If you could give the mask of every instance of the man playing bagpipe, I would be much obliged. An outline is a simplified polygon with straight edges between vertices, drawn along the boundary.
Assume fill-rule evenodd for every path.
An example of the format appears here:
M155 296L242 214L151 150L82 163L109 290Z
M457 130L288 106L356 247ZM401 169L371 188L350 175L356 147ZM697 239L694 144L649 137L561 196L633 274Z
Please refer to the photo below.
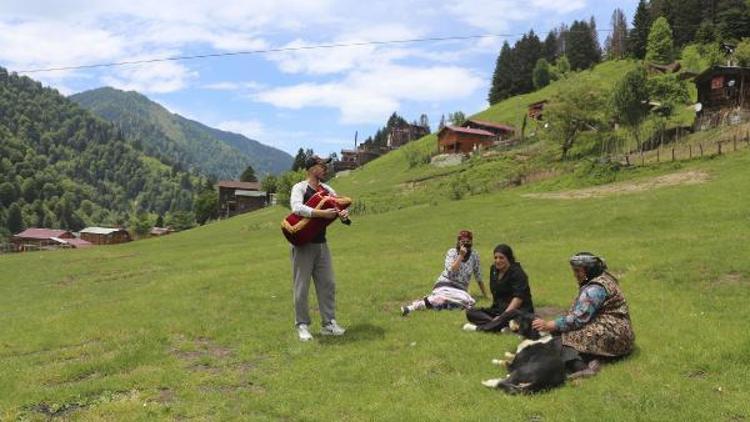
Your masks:
M317 156L310 156L306 160L307 179L294 185L291 190L290 203L293 216L288 217L282 225L285 234L292 244L291 249L296 327L300 341L307 341L312 339L309 329L310 319L308 304L308 295L311 277L314 281L322 322L321 334L339 336L345 334L345 329L339 326L335 319L335 282L330 252L326 242L326 228L328 221L322 222L315 219L333 220L338 217L348 225L348 211L342 207L325 208L322 201L329 201L328 197L335 197L336 193L332 188L322 182L326 177L331 159L323 159ZM303 242L296 238L308 234L313 226L317 229L309 240L305 238ZM318 206L309 206L317 201ZM289 223L290 218L294 220L293 225Z

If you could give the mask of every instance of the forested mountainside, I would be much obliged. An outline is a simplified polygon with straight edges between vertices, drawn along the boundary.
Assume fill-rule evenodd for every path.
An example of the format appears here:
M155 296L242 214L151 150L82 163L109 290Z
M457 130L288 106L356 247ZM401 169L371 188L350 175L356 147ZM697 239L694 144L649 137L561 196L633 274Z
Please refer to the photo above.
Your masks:
M257 174L278 173L288 170L292 162L292 158L289 154L238 134L218 130L170 112L165 107L134 91L127 92L108 87L104 87L72 95L70 99L102 118L116 125L124 135L140 143L144 151L165 161L190 169L194 168L204 175L211 175L225 179L236 179L250 165L254 168Z
M0 238L29 226L79 229L90 224L116 224L124 222L132 212L146 211L160 214L191 210L193 202L193 186L200 181L185 171L181 171L145 154L136 142L129 141L115 126L96 117L56 91L26 77L21 77L0 67Z

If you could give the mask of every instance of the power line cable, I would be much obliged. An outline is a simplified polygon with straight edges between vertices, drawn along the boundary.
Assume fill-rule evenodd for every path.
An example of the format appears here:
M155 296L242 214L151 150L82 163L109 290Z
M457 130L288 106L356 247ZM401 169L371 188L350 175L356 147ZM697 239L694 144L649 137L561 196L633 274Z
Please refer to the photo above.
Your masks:
M136 65L163 62L192 60L221 57L249 55L286 52L353 47L376 45L384 45L444 41L451 41L487 38L507 38L526 35L527 34L485 34L461 36L434 37L378 41L379 40L345 43L322 44L303 46L274 48L194 55L176 56L148 59L133 60L85 65L59 66L55 67L18 70L17 73L34 73L58 71L114 67L130 65ZM611 32L611 29L597 29L596 32Z

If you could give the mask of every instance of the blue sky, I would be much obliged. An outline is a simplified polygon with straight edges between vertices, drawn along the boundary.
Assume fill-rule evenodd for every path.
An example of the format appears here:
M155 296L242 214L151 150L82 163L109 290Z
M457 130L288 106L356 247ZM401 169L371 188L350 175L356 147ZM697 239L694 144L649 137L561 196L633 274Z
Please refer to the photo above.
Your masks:
M356 130L362 140L383 125L393 110L411 121L426 113L434 129L442 115L459 109L469 115L487 107L486 98L497 54L505 38L512 44L519 35L533 28L541 37L561 23L595 16L599 29L609 29L611 12L619 6L631 22L636 0L455 0L448 2L417 0L386 1L290 0L226 0L219 2L179 0L113 0L102 2L75 0L64 1L4 0L0 3L0 65L13 71L165 57L341 43L490 34L511 34L509 38L492 37L470 40L362 46L275 53L28 74L66 95L103 86L139 91L177 113L215 127L240 133L293 154L300 146L325 154L352 147Z

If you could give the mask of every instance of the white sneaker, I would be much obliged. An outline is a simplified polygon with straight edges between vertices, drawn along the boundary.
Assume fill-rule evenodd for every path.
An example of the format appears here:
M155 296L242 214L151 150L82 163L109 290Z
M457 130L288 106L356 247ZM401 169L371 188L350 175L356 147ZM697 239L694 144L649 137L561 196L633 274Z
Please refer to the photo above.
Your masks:
M304 324L299 324L297 327L297 331L300 341L301 341L305 342L313 339L313 337L309 331L308 325Z
M475 324L469 323L465 323L462 328L465 332L466 331L472 332L477 331L477 327Z
M328 324L321 328L320 334L323 335L340 336L344 334L346 330L338 325L335 320L331 320Z

